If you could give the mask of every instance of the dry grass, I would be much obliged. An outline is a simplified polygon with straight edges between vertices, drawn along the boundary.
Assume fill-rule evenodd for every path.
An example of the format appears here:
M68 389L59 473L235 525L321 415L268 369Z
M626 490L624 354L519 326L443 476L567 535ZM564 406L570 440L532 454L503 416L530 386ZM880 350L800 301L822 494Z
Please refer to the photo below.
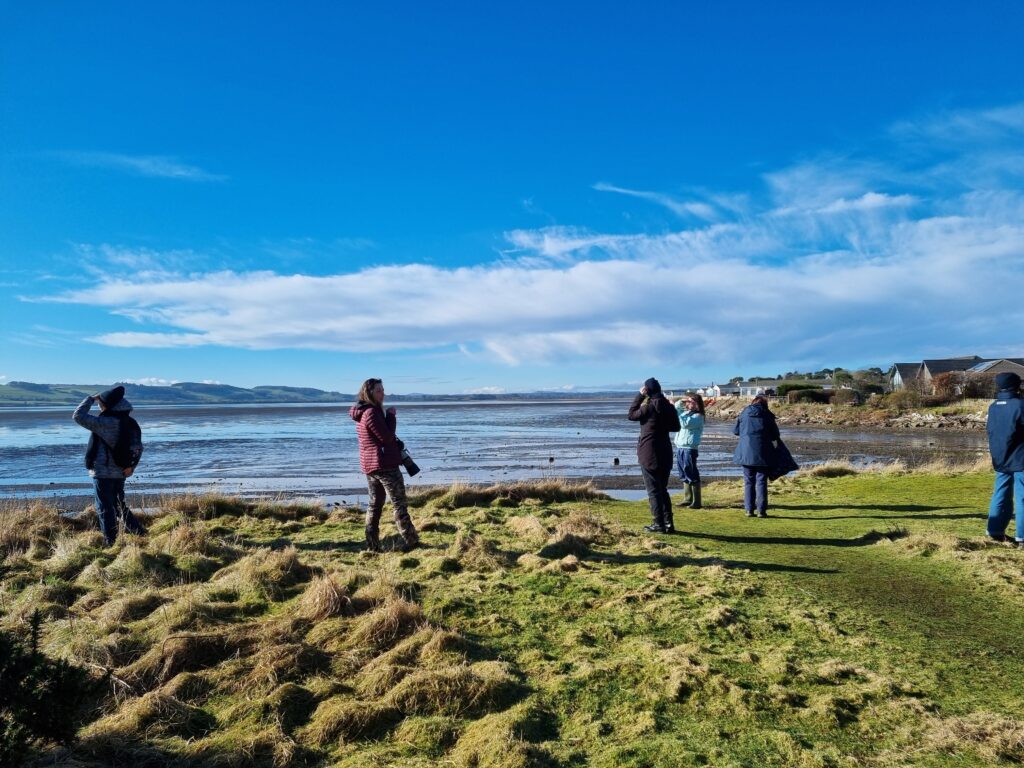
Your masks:
M265 641L257 645L256 654L251 660L253 665L250 673L240 681L241 689L250 692L254 690L268 690L276 687L285 682L293 682L315 673L326 671L329 662L325 654L311 646L300 642L291 642L277 643Z
M387 703L406 714L446 714L453 715L479 712L508 702L518 691L518 686L505 663L486 661L472 664L417 670L406 676L392 689L385 699Z
M862 469L845 460L829 460L818 464L800 469L798 473L800 476L807 477L832 478L858 474Z
M140 690L148 690L158 687L182 672L205 670L255 646L257 638L250 628L242 627L236 629L216 632L172 635L152 647L137 661L118 671L119 675Z
M349 591L353 588L354 583L358 585L352 595L352 600L355 611L361 613L371 609L389 600L401 599L402 595L393 576L384 572L372 578L367 573L361 573L357 576L350 575L349 582Z
M459 739L451 755L454 764L460 768L529 768L550 764L545 751L534 743L542 737L537 728L538 721L547 720L547 714L538 710L530 700L502 712L488 715L470 724Z
M448 556L458 560L463 567L476 571L497 571L508 567L512 564L509 556L499 550L494 542L479 535L465 528L460 528L457 533L448 551Z
M305 739L317 746L323 746L333 742L347 743L357 739L380 735L395 725L401 718L400 713L392 707L381 703L361 701L342 697L334 697L320 703L313 715L309 725L302 734Z
M207 734L215 725L214 719L201 709L189 705L165 693L153 691L123 706L116 712L91 724L83 730L81 736L86 743L104 740L119 741L127 738L150 739L158 736L177 735L186 738L194 738Z
M331 617L354 614L354 610L352 601L348 593L347 580L337 573L330 573L313 579L300 598L296 610L297 615L315 622Z
M571 513L569 517L562 520L556 525L555 536L571 536L587 545L606 542L609 536L608 526L591 512L578 510Z
M382 651L393 646L398 641L414 633L425 621L421 608L416 604L401 598L389 598L372 611L354 620L346 642L350 648L366 651Z
M310 569L299 560L297 550L293 546L276 552L266 548L260 549L217 572L211 580L215 583L236 588L240 593L253 595L259 598L270 600L278 600L283 597L286 589L309 578L311 574Z
M456 484L446 488L432 488L423 490L410 497L410 502L415 506L429 505L436 508L452 510L464 508L497 504L509 506L518 505L530 501L550 504L563 502L608 499L606 495L596 490L591 483L554 479L550 480L502 483L484 487Z
M452 746L458 738L460 728L458 719L444 716L427 716L425 717L409 717L404 719L394 733L394 739L397 743L407 746L420 753L431 755L438 754Z
M103 546L103 536L97 532L75 534L60 531L55 533L50 541L51 555L43 566L48 572L69 578L77 574L97 556Z
M52 540L59 531L71 529L70 525L60 518L56 510L40 500L29 503L13 500L5 500L0 503L0 559L11 555L29 552L36 541L46 544Z
M117 542L121 548L113 562L105 568L107 578L114 583L124 585L162 586L176 582L179 576L171 558L165 554L148 552L134 540L122 543L123 537Z
M169 598L154 590L148 590L136 595L129 595L112 600L106 603L99 612L99 616L103 621L114 624L121 624L136 621L149 615L155 610L168 602Z
M507 527L514 532L516 536L530 543L541 544L546 541L550 533L549 531L537 517L532 515L527 515L523 516L515 516L509 517L506 521Z
M974 752L988 761L1017 763L1024 762L1024 723L1018 720L987 712L975 712L965 717L932 718L925 740L930 747L947 753Z

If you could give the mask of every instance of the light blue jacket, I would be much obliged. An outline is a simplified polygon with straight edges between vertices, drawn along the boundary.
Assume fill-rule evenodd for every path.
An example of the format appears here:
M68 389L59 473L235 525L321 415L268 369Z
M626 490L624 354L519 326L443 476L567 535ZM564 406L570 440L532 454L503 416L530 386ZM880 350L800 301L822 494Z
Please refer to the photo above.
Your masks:
M689 410L680 402L676 407L679 417L681 429L673 440L677 449L696 449L701 442L705 420L703 415Z

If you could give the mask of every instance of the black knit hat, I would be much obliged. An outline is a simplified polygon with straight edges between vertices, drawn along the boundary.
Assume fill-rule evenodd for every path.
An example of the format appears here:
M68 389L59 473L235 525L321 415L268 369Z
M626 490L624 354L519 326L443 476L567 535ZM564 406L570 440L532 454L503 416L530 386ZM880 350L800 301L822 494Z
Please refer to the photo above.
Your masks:
M1020 388L1021 384L1021 378L1017 373L1011 372L1004 372L995 375L995 383L999 391L1014 391Z
M112 408L121 402L125 394L125 388L119 385L100 393L99 398L103 403L106 408Z
M661 386L657 379L653 377L647 379L644 383L648 395L655 395L661 393Z

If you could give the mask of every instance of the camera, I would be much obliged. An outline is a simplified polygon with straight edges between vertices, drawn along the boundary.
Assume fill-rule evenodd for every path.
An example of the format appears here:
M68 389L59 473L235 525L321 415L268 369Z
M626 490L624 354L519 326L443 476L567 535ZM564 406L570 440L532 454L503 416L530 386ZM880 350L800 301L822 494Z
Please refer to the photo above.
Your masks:
M420 472L420 469L412 458L407 449L403 446L401 450L401 463L411 478Z

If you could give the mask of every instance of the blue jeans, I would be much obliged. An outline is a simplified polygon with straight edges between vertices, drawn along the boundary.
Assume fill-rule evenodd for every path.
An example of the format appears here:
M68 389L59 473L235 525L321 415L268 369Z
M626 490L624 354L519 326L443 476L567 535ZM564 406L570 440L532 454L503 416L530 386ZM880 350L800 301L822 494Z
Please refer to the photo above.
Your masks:
M999 536L1004 534L1010 520L1014 515L1014 503L1016 507L1016 523L1015 538L1019 541L1024 541L1024 472L1000 472L996 472L994 489L991 501L987 526L987 533L991 536Z
M677 448L676 464L678 475L683 482L700 485L700 475L697 466L698 450L695 448Z
M767 467L759 466L745 466L743 467L744 487L744 509L749 512L754 511L760 514L766 512L768 499L767 480Z
M671 467L667 466L663 469L651 470L641 467L654 524L665 527L673 525L672 506L668 490L668 482L671 472Z
M118 520L122 521L126 530L130 533L137 534L142 534L146 531L129 509L124 496L125 478L94 478L96 509L97 517L101 531L108 546L112 545L116 539L118 531Z

